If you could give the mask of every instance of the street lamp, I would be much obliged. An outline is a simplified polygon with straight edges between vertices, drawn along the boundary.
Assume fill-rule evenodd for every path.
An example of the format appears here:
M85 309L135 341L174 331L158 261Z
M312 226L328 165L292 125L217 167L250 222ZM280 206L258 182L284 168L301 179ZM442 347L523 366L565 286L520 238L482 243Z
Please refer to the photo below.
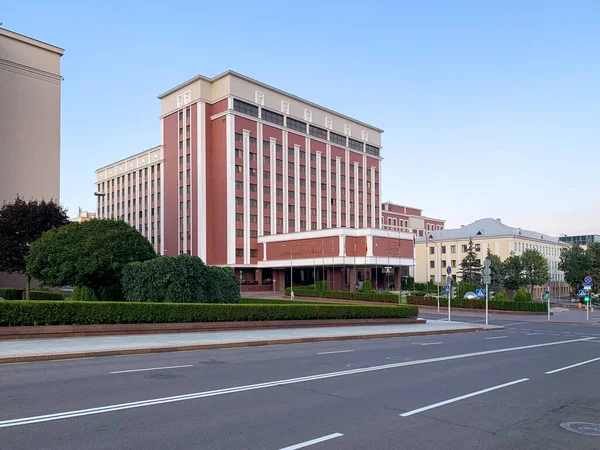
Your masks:
M293 300L294 297L293 288L293 252L291 248L290 249L290 296ZM286 248L286 244L282 244L282 248Z
M441 270L441 256L439 244L435 242L431 242L436 246L437 250L437 259L438 264L436 264L436 272L438 272L439 270L440 276L438 277L437 284L437 294L438 312L439 314L440 303L439 305L440 292ZM430 234L429 239L433 239L434 238L432 234Z

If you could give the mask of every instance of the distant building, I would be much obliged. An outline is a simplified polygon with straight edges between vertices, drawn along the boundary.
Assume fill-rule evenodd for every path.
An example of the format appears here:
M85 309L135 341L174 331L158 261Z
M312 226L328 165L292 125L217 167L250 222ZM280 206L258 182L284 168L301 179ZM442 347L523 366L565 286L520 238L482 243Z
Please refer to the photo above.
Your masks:
M86 222L92 220L96 218L96 213L86 211L82 211L80 207L77 216L68 220L72 221L70 222L80 222L78 223Z
M59 201L60 187L60 110L61 88L60 59L64 52L62 49L20 34L0 28L0 205L4 201L13 201L17 195L27 200L33 198Z
M503 224L500 219L484 218L460 228L435 231L431 231L424 237L417 239L416 248L417 272L416 281L422 283L428 280L438 283L444 283L447 275L447 268L451 267L452 275L456 280L461 261L466 255L469 240L473 241L475 251L482 262L486 258L488 248L503 261L513 254L520 255L527 249L537 249L548 261L551 280L552 296L569 296L569 287L564 281L564 273L558 269L561 249L568 248L569 244L559 241L559 239L540 232L524 230ZM545 290L545 286L534 288L534 295L538 297Z
M566 236L560 236L559 240L566 243L571 244L577 244L583 247L587 247L588 244L596 242L600 242L600 235L582 235Z
M445 220L430 218L422 215L422 210L389 202L382 203L382 217L381 228L394 231L412 233L416 236L424 236L426 232L435 231L444 229Z

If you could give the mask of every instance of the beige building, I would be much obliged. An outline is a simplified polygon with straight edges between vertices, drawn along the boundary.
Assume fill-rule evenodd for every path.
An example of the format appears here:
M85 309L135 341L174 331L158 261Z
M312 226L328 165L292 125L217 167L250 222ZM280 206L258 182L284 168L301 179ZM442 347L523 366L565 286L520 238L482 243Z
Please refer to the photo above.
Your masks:
M60 106L61 90L60 59L65 50L1 28L0 29L0 204L4 201L12 201L18 195L26 199L35 198L59 201L60 179Z
M552 297L569 296L569 287L564 281L564 273L558 269L561 249L569 247L568 243L560 242L558 238L541 233L508 226L502 223L500 219L487 218L478 220L470 224L457 229L449 229L429 232L427 236L418 239L416 243L415 255L417 262L416 281L422 283L428 280L441 284L445 283L449 266L454 279L460 279L459 270L462 259L466 256L469 240L472 239L475 250L482 262L485 258L489 249L492 254L498 255L503 261L513 254L520 255L527 249L537 249L548 261L551 281ZM542 286L534 288L534 296L539 297L547 287Z
M90 221L94 219L96 219L96 213L91 212L87 211L84 211L80 208L79 208L77 217L68 219L72 222L76 222L81 223Z

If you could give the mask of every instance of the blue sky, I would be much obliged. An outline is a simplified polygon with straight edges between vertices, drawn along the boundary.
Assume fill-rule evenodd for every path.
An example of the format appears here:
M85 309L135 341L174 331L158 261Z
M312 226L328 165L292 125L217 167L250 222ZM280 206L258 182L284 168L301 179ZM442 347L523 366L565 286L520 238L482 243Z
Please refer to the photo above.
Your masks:
M5 28L63 47L61 201L74 215L78 207L94 210L94 169L160 143L158 94L196 75L213 76L229 68L386 130L384 136L383 199L422 208L427 216L445 218L450 228L484 217L500 218L507 224L554 234L600 233L599 186L597 178L600 157L600 2L592 1L388 1L333 1L189 2L170 6L165 2L105 1L101 2L31 1L4 4L0 16Z

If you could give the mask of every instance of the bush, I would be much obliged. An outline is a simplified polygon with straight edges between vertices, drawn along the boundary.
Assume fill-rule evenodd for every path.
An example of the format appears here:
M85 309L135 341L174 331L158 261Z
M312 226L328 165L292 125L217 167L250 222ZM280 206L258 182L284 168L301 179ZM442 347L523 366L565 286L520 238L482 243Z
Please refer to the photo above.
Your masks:
M325 280L320 281L316 282L315 288L316 290L321 292L328 291L328 282Z
M341 303L330 303L318 301L302 300L303 301L289 300L273 299L257 298L241 298L239 302L241 304L282 304L284 305L289 304L293 304L328 305L338 305Z
M404 290L410 290L414 289L414 281L413 277L410 277L409 275L409 277L401 279L401 289Z
M63 294L59 292L34 290L35 291L30 291L30 300L64 300L65 298ZM22 298L24 301L26 295L24 291L22 294Z
M69 325L159 323L248 321L336 319L397 318L418 317L418 306L400 306L394 308L366 305L325 305L319 304L307 305L202 304L114 302L82 302L66 301L62 302L42 301L0 301L0 326L52 325Z
M496 302L500 301L505 302L509 301L509 300L506 293L504 292L500 292L494 296L493 301L497 301Z
M372 289L372 284L370 280L365 280L362 285L361 288L361 292L366 293L374 292L373 287Z
M336 291L321 291L321 292L311 289L307 289L303 287L294 287L294 295L300 297L308 297L325 298L349 300L371 301L376 302L382 302L394 304L398 304L399 300L399 295L397 294L386 292L358 292ZM286 296L291 294L290 288L286 288Z
M414 283L414 290L417 291L421 291L425 292L427 289L427 284L425 283Z
M25 291L25 289L15 288L0 288L0 297L6 300L21 300L23 295Z
M541 312L547 312L547 306L545 303L527 302L498 301L494 300L489 302L489 309L494 310L522 311ZM485 300L475 299L452 299L450 307L459 308L485 309ZM423 297L407 297L407 303L412 305L433 306L437 306L437 301L435 298ZM440 306L447 307L448 303L447 298L440 298Z
M135 302L205 303L237 303L239 299L239 284L231 269L213 266L206 266L200 258L187 255L181 255L176 257L163 256L147 261L128 264L123 270L122 283L125 300Z
M518 289L515 295L513 300L516 302L530 302L532 301L532 297L530 293L524 289L520 288L521 289Z
M468 292L474 292L478 289L478 285L475 283L460 282L458 285L456 298L463 299L465 294Z
M83 286L76 286L73 290L72 301L90 301L97 300L93 292L90 288Z

